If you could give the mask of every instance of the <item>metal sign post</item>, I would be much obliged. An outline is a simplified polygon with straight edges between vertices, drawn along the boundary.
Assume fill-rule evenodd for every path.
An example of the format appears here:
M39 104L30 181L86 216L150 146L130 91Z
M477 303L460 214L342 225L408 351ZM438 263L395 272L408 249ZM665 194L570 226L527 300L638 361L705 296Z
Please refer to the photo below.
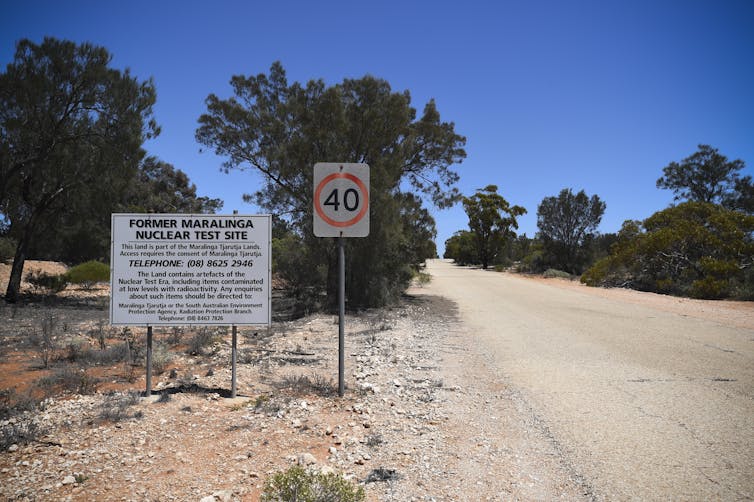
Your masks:
M147 328L147 336L146 371L146 389L145 396L147 397L151 396L152 382L152 370L153 348L153 329L150 324Z
M232 337L231 360L232 369L231 382L231 398L235 398L237 394L237 326L233 324L232 329Z
M341 397L345 394L345 237L366 237L369 233L369 166L365 164L341 163L317 163L314 167L313 179L314 197L314 216L313 227L314 235L318 237L338 237L338 256L339 278L338 296L339 312L339 353L338 392Z
M343 397L345 392L345 301L345 258L344 241L343 237L338 237L339 259L339 287L338 291L339 299L339 369L338 392L340 397Z

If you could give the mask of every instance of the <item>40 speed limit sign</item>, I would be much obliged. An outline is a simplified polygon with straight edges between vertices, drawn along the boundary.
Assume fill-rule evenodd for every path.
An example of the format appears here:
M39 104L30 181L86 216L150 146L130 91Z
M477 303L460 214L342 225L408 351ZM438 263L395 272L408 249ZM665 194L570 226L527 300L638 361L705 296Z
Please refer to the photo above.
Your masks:
M313 231L316 237L366 237L369 233L369 165L361 163L317 163L314 167L313 179L314 191L313 203L314 207Z

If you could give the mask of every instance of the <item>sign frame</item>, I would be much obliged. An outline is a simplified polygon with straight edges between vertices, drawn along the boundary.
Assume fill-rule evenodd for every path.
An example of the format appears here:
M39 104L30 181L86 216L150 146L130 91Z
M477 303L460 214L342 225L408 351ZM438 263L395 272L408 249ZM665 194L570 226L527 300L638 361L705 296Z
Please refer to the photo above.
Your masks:
M112 213L111 218L111 274L110 325L147 326L270 326L272 318L271 249L272 216L268 215L231 215L168 213Z

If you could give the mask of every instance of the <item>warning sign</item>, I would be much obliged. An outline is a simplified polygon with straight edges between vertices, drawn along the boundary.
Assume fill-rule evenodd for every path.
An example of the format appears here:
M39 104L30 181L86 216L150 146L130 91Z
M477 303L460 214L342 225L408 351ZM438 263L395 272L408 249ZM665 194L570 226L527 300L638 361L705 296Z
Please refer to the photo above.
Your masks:
M270 323L271 293L271 216L262 215L112 214L111 282L111 324L116 325L261 325Z

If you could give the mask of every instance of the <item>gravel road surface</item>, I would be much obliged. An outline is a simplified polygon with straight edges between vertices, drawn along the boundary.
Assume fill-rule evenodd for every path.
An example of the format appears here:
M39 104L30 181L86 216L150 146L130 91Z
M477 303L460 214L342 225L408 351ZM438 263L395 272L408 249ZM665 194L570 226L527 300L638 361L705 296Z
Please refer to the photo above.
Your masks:
M556 456L589 497L599 500L751 500L754 496L754 328L726 320L726 316L707 317L652 307L651 294L643 304L557 287L513 275L458 267L436 259L427 264L433 278L425 293L444 296L458 304L470 348L484 356L496 379L524 402L538 419L539 429L550 435Z

